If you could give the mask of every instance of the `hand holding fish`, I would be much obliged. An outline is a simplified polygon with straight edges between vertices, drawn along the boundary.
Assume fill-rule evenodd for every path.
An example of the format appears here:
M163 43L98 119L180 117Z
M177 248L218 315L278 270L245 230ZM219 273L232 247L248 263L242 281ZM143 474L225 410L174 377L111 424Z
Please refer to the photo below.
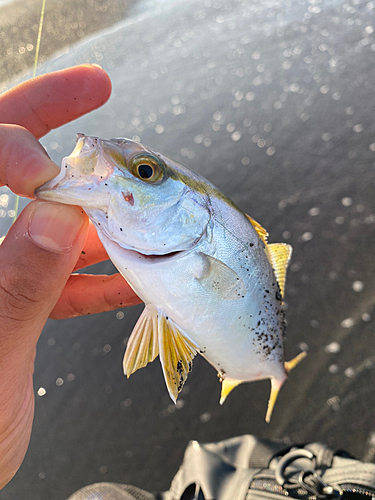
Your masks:
M61 318L113 309L121 306L135 303L139 300L120 275L108 276L70 276L73 270L108 258L93 228L81 208L36 201L29 204L15 222L0 247L0 369L0 489L10 480L20 465L28 445L33 418L34 402L32 379L36 343L48 317ZM59 169L48 157L37 140L50 131L102 105L109 98L111 86L108 76L98 67L86 65L48 74L26 82L0 96L0 185L7 185L17 194L33 198L35 188L57 175Z

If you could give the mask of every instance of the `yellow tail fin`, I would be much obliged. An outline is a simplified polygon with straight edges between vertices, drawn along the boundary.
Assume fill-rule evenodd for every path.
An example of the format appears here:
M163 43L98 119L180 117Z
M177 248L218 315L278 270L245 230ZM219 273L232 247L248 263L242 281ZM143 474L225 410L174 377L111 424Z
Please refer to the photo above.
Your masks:
M274 407L280 390L285 380L280 381L275 379L276 378L271 378L271 389L265 421L268 423L270 423L271 418ZM290 361L284 363L285 370L286 374L289 374L291 370L295 368L308 354L304 351L300 353Z

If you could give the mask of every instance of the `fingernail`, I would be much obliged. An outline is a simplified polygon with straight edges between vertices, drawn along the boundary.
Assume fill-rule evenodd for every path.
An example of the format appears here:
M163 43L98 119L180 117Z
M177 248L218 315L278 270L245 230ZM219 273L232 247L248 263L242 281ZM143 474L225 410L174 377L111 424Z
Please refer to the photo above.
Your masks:
M84 219L80 208L54 203L39 201L31 214L29 226L29 233L30 237L35 244L44 249L57 253L63 253L70 249L84 223Z

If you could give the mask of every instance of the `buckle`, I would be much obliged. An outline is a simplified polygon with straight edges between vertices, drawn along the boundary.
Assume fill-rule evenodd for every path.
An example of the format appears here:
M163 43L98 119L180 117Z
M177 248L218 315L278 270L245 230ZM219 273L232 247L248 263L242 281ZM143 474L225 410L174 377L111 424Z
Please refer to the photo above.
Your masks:
M275 478L278 484L287 490L302 488L308 492L314 495L319 499L334 498L340 499L343 495L343 491L339 488L325 483L320 475L316 471L316 457L311 451L304 449L297 449L289 452L280 459L275 470ZM302 458L306 458L312 462L312 468L310 469L300 471L297 478L285 478L285 469L293 462Z

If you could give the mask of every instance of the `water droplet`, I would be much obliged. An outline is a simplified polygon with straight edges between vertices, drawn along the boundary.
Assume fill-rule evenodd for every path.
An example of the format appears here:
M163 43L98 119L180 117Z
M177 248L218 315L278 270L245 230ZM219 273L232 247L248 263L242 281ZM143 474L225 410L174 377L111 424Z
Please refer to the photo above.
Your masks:
M319 214L320 210L318 207L314 207L309 210L309 215L312 216L317 216Z
M118 311L116 314L116 318L119 320L122 320L123 319L125 315L123 311Z
M333 342L329 344L324 348L325 352L333 354L340 352L341 348L341 347L339 343L334 341L335 342Z
M333 364L328 367L328 371L332 374L336 374L339 370L339 368L337 364Z
M203 423L207 423L211 418L211 413L207 412L203 414L200 417L200 421Z
M363 282L359 281L354 281L352 285L354 291L359 292L361 292L363 290L364 286Z
M37 392L37 395L41 397L45 395L46 393L46 392L45 388L41 387L40 387Z
M344 197L341 201L342 205L347 207L351 206L353 202L351 198L348 197Z
M353 126L352 130L357 133L359 133L363 131L364 129L363 125L361 124L357 124Z
M310 232L306 232L304 233L303 233L301 237L302 241L306 242L309 241L313 238L313 234Z
M242 164L246 166L247 165L250 163L250 159L247 157L243 157L241 161Z
M361 318L362 318L363 321L368 322L371 320L371 315L367 313L364 313Z
M55 384L58 386L62 386L64 384L64 380L63 379L59 377L59 378L56 379Z
M354 319L352 318L347 318L341 322L341 326L344 328L350 328L354 326Z
M241 137L241 133L238 131L236 131L232 133L231 138L233 141L237 142Z
M345 376L349 378L353 378L355 375L355 371L352 367L348 367L345 371Z

